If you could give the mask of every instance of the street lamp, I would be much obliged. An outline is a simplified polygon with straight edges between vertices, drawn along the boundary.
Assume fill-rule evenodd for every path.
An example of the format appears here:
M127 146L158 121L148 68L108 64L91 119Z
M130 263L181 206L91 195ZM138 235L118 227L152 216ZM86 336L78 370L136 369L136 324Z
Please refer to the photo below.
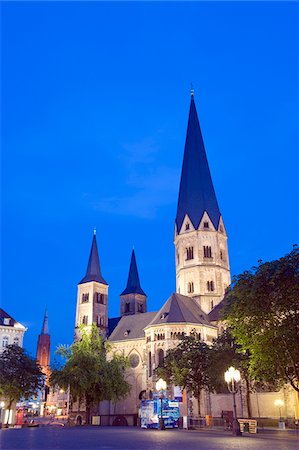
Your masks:
M274 405L278 407L279 409L280 422L282 422L281 408L284 406L284 402L282 400L278 399L276 401L275 399Z
M240 430L240 426L238 420L237 421L236 403L235 394L237 393L238 389L238 382L239 382L241 378L239 370L237 370L233 367L231 367L225 372L224 376L226 384L227 382L228 389L233 395L234 419L233 417L233 435L237 436L241 436L242 434Z
M162 409L163 395L163 390L165 390L167 386L165 381L161 378L156 382L156 389L159 393L160 391L160 401L161 409L159 421L159 428L160 430L164 430L165 428L164 422Z

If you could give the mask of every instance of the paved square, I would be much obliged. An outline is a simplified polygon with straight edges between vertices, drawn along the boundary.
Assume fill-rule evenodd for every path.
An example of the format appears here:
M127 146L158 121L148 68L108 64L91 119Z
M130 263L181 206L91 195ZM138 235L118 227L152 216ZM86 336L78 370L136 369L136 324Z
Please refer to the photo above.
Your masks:
M4 429L0 431L0 446L2 450L93 450L101 449L106 450L112 449L125 450L219 450L229 449L236 450L299 450L298 434L289 432L262 433L257 435L245 435L241 437L233 437L227 432L171 430L145 430L137 428L105 427L84 427L64 428L43 427L39 428L15 429Z

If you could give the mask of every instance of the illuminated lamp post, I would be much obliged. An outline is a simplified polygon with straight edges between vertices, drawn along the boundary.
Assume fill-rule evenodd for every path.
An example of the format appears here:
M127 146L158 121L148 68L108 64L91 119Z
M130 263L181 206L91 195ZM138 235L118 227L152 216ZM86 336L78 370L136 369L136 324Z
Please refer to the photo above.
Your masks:
M156 390L161 393L160 394L159 398L160 398L161 411L159 421L159 428L160 430L164 430L165 428L163 416L162 406L163 400L163 390L165 390L167 386L165 381L161 378L156 382Z
M237 393L238 389L238 384L241 378L239 370L237 370L233 367L231 367L225 372L224 376L226 384L227 382L228 389L233 395L234 419L233 417L233 435L237 436L241 436L242 434L240 430L240 426L238 421L237 418L236 405L236 401L235 394Z
M282 400L278 399L276 401L275 399L274 405L279 408L279 414L280 418L279 421L279 425L282 429L283 428L282 423L283 421L281 413L281 409L284 405L284 402Z

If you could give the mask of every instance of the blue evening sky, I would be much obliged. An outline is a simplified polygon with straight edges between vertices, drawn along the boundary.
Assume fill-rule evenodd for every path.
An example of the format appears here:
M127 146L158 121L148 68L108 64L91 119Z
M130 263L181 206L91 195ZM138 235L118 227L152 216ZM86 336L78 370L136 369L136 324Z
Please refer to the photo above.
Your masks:
M134 244L142 287L148 295L148 311L158 309L175 289L175 273L173 231L190 98L190 81L194 84L196 104L216 193L229 237L229 251L232 275L249 268L259 260L271 260L286 254L298 240L298 4L283 2L193 2L187 3L19 2L2 2L2 293L1 307L27 327L24 345L33 355L47 304L53 351L58 343L72 343L76 303L77 283L85 274L94 227L96 227L103 276L109 284L109 316L119 316L119 293L125 288L132 248Z

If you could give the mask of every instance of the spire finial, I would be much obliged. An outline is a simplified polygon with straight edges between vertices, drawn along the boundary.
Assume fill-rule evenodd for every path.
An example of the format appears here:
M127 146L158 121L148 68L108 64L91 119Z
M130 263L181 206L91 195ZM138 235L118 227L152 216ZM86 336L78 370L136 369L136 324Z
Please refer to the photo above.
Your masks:
M94 236L96 236L96 227L94 227L93 234L94 232Z
M191 81L191 86L190 93L191 97L194 97L194 89L193 84Z

